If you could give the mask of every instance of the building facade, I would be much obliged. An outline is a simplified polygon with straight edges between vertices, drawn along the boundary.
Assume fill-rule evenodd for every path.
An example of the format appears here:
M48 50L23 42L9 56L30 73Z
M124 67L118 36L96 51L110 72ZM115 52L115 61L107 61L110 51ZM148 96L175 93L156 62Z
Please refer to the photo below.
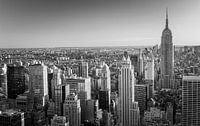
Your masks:
M51 120L51 126L69 126L69 122L67 121L66 117L62 116L59 116L55 115Z
M183 76L182 91L182 126L199 126L200 124L200 77L198 76Z
M22 66L9 65L8 67L7 65L7 86L8 98L12 99L16 99L17 95L22 94L25 92L25 68Z
M162 33L161 42L161 64L160 62L161 66L161 88L164 88L169 89L173 88L174 80L174 49L172 39L172 33L168 26L168 14L166 10L166 23L165 28Z
M39 104L43 106L45 105L46 100L48 97L48 85L47 70L47 66L46 66L43 64L37 64L29 66L29 73L30 77L29 86L30 93L32 97L33 100L34 98L34 103Z
M66 117L69 121L69 125L72 126L80 126L81 124L81 111L80 100L79 100L77 95L73 94L70 94L65 101L65 103L63 105L63 115L66 116Z
M135 100L134 99L134 83L135 79L134 74L134 68L132 67L130 59L126 51L124 55L124 56L120 65L121 65L119 77L119 122L121 126L133 126L133 116L134 112L133 108L133 104Z

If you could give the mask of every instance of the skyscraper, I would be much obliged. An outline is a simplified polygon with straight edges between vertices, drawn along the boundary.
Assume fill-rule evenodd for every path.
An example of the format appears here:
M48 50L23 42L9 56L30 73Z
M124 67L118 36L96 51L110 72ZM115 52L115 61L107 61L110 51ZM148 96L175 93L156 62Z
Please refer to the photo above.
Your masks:
M47 70L47 66L46 66L43 64L37 64L29 66L29 76L30 74L29 88L31 95L34 98L35 102L36 103L44 106L45 104L46 98L48 98L48 85Z
M121 63L120 65L121 65L119 77L119 117L120 125L125 126L132 126L134 121L133 122L133 118L134 110L133 112L134 95L134 80L135 82L134 73L134 69L131 65L131 62L129 57L127 53L128 52L125 52Z
M78 71L78 76L81 77L88 78L88 63L81 60L80 64L79 62Z
M107 64L103 63L103 66L100 73L101 83L101 88L99 92L99 108L104 109L102 110L107 110L109 113L110 109L110 97L111 87L110 82L111 84L110 76L110 72L109 68Z
M110 82L111 84L110 75L110 71L108 65L104 63L101 71L101 89L102 91L109 90L110 92L111 88Z
M145 82L147 85L148 90L147 93L147 97L148 99L152 97L153 97L154 93L154 60L153 55L152 57L146 60L145 71Z
M52 87L52 97L54 102L55 100L55 113L60 116L61 115L62 105L62 96L63 98L62 94L63 96L62 91L61 74L61 70L54 66L53 71Z
M172 38L172 33L170 29L168 27L168 13L166 9L166 23L165 28L162 33L161 42L161 88L168 88L168 89L173 87L174 73L174 52Z
M142 115L147 108L147 85L143 84L136 84L135 87L135 101L139 102L138 103L138 105L140 109L140 112Z
M24 118L24 114L23 112L19 112L11 109L7 110L6 110L0 113L0 125L3 126L23 126L25 125Z
M200 126L200 77L198 76L183 76L182 91L182 126Z
M144 64L143 61L144 63L143 58L142 50L140 48L139 50L139 59L138 60L139 64L138 62L139 66L139 76L142 77L143 77L144 68Z
M7 97L8 93L7 95L7 65L5 64L1 64L0 67L0 86L2 89L2 90L6 97Z
M109 91L105 91L107 90L103 91L99 91L99 108L103 110L107 110L107 112L110 112L110 96Z
M68 97L67 97L63 106L63 115L66 116L69 121L69 125L72 126L80 126L81 124L81 114L80 99L79 101L78 96L73 93L73 94L68 95Z
M86 78L76 77L77 76L73 77L66 78L66 80L65 80L67 84L69 84L70 89L70 93L73 93L78 94L78 99L80 99L81 111L81 121L84 122L85 114L86 100L91 99L91 83L90 78Z
M25 68L22 66L9 65L8 67L7 65L7 84L8 98L15 99L16 99L17 95L22 94L25 92Z

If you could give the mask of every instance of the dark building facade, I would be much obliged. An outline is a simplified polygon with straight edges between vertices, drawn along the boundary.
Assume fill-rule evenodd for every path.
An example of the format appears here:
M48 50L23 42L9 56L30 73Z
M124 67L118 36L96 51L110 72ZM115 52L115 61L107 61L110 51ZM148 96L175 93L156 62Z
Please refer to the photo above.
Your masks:
M7 67L7 84L8 98L12 99L16 99L17 95L21 94L25 92L25 68L22 66L13 66L15 65L11 66L11 65Z
M52 99L52 85L53 87L51 80L52 82L53 77L53 73L48 73L48 89L49 99Z
M147 89L148 89L146 84L139 84L135 85L135 101L139 102L138 103L138 105L140 109L140 114L144 114L144 111L147 110Z
M19 112L12 110L7 110L6 112L2 112L0 115L0 126L22 126L26 125L23 123L25 123L24 120L24 113Z
M106 110L108 113L110 111L109 98L109 91L99 91L99 108L103 110Z

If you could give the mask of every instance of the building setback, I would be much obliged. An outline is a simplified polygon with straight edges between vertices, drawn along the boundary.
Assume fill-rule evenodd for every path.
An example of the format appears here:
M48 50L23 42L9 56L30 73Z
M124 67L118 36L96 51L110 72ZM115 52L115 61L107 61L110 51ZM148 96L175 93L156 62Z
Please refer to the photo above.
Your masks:
M168 27L168 14L166 10L166 23L165 28L162 33L161 42L161 64L160 62L161 66L161 88L169 89L173 88L174 80L174 52L172 38L172 33L170 29Z

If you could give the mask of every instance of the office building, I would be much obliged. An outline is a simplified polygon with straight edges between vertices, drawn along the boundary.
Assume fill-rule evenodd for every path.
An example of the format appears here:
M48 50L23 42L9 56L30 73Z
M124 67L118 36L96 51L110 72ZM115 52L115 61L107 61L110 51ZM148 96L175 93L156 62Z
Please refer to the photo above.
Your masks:
M6 97L6 99L8 94L7 89L7 65L5 64L1 64L0 67L0 86L2 90L2 92Z
M52 85L53 73L53 69L48 68L47 72L48 70L48 91L49 99L52 99L52 89L53 83Z
M24 93L17 96L16 101L16 107L21 110L24 111L30 110L32 108L30 104L29 103L29 92L28 91L24 92Z
M103 63L103 66L101 72L101 90L103 91L107 90L110 91L111 89L111 83L110 85L111 81L110 76L110 72L109 68L107 64Z
M200 77L198 76L183 76L182 89L182 126L199 126L200 124Z
M83 61L80 61L79 65L78 66L78 75L79 77L88 78L88 63Z
M112 114L108 112L105 110L106 111L103 111L102 116L101 123L100 121L100 126L112 126Z
M138 63L139 61L138 65L139 63L139 76L142 77L143 77L144 71L144 62L142 50L140 48L139 53L139 58Z
M74 93L77 94L81 91L87 92L86 93L86 99L91 99L91 83L90 78L84 78L73 76L69 77L65 79L66 84L69 84L70 89L70 93Z
M154 59L148 59L147 61L146 59L145 72L145 80L150 80L154 81Z
M140 126L140 110L138 104L138 102L133 102L132 106L133 104L132 108L133 114L133 119L131 119L131 122L132 126Z
M108 110L106 111L110 112L110 96L109 91L105 91L107 90L103 91L99 91L99 108L103 110Z
M39 104L43 106L45 105L46 101L48 98L48 85L47 70L47 66L43 64L36 64L29 66L29 73L30 77L29 86L30 93L32 97L32 101L34 98L34 103L37 104Z
M8 98L12 99L16 99L17 95L22 94L25 92L25 68L22 66L9 65L8 67L7 65L7 86Z
M6 110L2 112L1 110L0 115L0 126L25 126L24 118L24 114L23 112L19 112L11 109L7 110Z
M86 102L86 110L84 114L85 114L85 121L88 122L94 123L95 119L95 113L97 112L95 106L97 101L92 99L88 100Z
M166 10L166 23L165 28L162 33L161 42L161 60L160 64L161 66L161 79L160 84L161 82L161 88L169 89L173 88L174 80L174 49L172 39L172 33L168 26L168 13Z
M63 105L63 114L69 121L69 126L80 126L81 124L81 111L80 100L79 100L77 95L73 94L70 94L66 99Z
M135 101L139 102L138 103L139 109L140 109L140 113L143 115L144 112L147 108L147 86L144 84L136 84L135 87Z
M65 119L67 118L63 116L59 116L55 115L51 120L51 126L69 126L69 123L67 119Z
M86 100L92 99L91 98L91 82L90 78L85 78L73 76L72 77L66 78L65 81L66 84L69 84L70 91L70 95L72 93L74 93L78 95L78 99L80 99L81 111L81 122L83 123L85 119L86 102Z
M166 111L166 116L167 120L171 122L173 125L175 122L175 118L174 109L172 103L168 103L168 105Z
M154 83L154 58L152 55L152 57L146 60L145 71L145 83L147 86L147 98L149 99L153 97L154 95L154 91L155 93L154 88L155 90Z
M103 63L103 66L101 70L101 77L100 75L101 81L101 88L99 92L99 107L104 110L108 110L106 111L110 112L110 99L111 85L110 72L109 68L107 64Z
M62 91L62 87L61 74L61 70L54 66L53 71L52 86L52 98L55 103L55 113L60 116L61 116L62 110L63 98L64 100L63 96L64 98Z
M121 65L119 77L119 117L120 125L125 126L132 126L133 124L133 115L134 113L133 108L133 104L135 100L133 99L135 98L134 93L134 83L135 79L134 74L134 69L132 65L129 57L127 53L128 52L125 52L122 60L120 64Z

